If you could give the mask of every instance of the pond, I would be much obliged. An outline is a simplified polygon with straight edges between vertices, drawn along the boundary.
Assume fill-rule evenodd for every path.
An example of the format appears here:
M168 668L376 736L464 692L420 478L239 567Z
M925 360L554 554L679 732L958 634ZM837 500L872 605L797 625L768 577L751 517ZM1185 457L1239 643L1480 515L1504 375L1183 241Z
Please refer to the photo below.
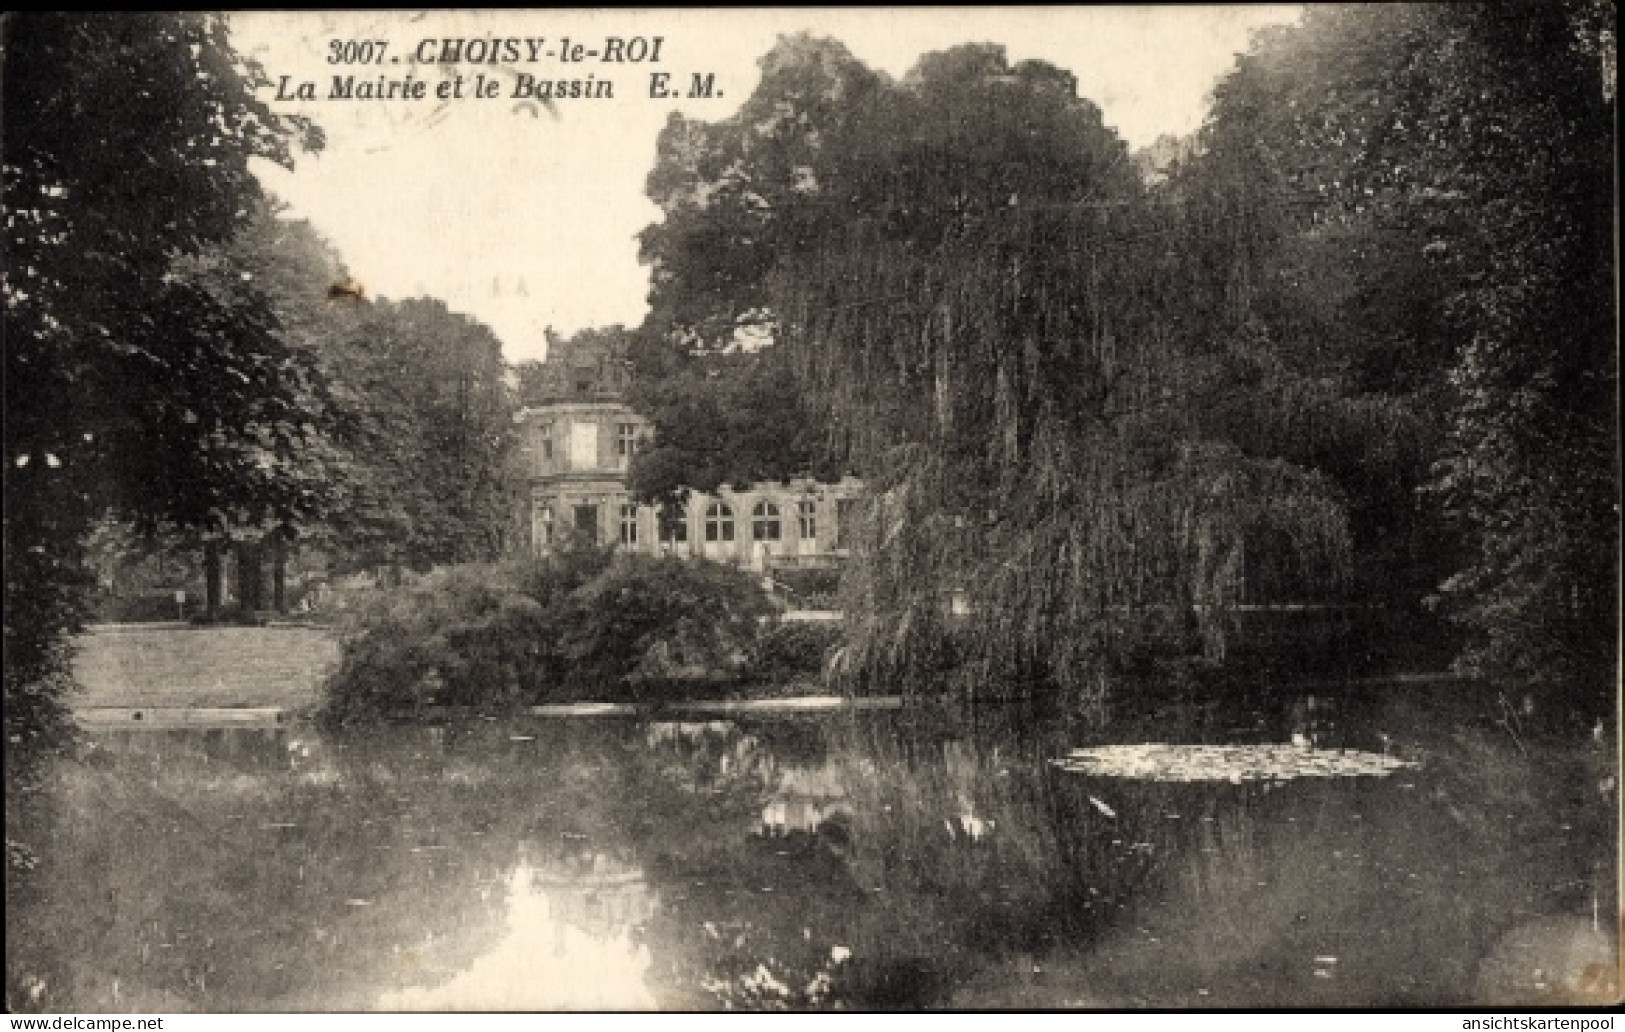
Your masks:
M52 772L33 868L8 884L8 990L14 1008L67 1011L426 1010L1441 1006L1496 1002L1595 1002L1616 991L1613 754L1599 743L1539 749L1494 724L1449 719L1450 693L1406 687L1333 703L1300 699L1242 717L1199 708L1093 737L1063 718L1016 708L675 721L606 717L395 728L338 740L304 728L94 728L88 753ZM1292 745L1314 757L1309 776L1177 777L1053 762L1082 747L1153 742ZM1338 749L1358 762L1339 776Z

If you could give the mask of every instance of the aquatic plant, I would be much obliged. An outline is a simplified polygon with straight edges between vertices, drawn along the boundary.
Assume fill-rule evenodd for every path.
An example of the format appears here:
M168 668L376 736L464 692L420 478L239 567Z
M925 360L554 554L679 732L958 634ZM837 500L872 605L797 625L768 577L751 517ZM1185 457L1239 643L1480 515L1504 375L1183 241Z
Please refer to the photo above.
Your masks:
M1066 771L1093 776L1171 782L1285 780L1310 777L1382 776L1417 766L1414 762L1387 755L1356 750L1310 748L1298 745L1260 744L1234 745L1182 745L1150 743L1131 745L1111 745L1075 750L1052 763Z

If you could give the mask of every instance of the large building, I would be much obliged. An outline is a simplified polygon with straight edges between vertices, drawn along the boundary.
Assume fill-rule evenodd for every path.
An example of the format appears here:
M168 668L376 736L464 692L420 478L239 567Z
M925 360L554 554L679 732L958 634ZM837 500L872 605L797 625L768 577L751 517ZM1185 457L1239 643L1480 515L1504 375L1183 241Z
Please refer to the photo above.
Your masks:
M834 564L844 555L862 482L850 477L834 485L804 480L724 487L714 494L691 493L677 523L663 529L653 506L635 504L627 480L631 459L651 433L650 424L624 403L627 367L611 350L554 340L547 358L524 383L526 405L515 417L520 425L520 449L528 485L526 522L531 550L541 554L570 534L640 553L697 556L758 569Z

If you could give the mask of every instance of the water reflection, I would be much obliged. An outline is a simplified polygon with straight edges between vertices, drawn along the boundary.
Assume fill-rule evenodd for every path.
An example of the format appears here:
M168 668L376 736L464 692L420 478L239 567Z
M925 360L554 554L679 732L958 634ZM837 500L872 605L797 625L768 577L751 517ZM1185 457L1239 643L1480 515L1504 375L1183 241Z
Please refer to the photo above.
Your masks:
M851 818L852 811L840 770L831 764L817 767L788 767L780 769L776 787L761 813L761 834L772 837L781 837L795 833L814 833L827 824Z
M746 722L534 721L400 729L335 741L303 729L101 730L96 750L56 772L37 869L8 886L8 985L14 1006L39 1010L660 1009L1453 1004L1514 999L1539 1002L1602 979L1615 912L1611 798L1597 790L1605 760L1578 753L1529 758L1504 736L1432 713L1407 696L1341 710L1324 701L1253 722L1204 709L1184 741L1233 741L1236 728L1284 743L1293 732L1335 745L1379 743L1421 766L1381 779L1163 783L1065 773L1047 761L1087 742L1062 722L1023 723L1019 714L869 716ZM1564 958L1531 967L1529 950Z
M433 987L416 986L380 995L375 1007L381 1010L651 1010L656 1002L643 981L650 962L648 947L636 941L635 933L653 913L657 903L641 872L603 854L577 853L566 863L535 865L528 859L519 860L506 882L506 930L492 948L449 982Z

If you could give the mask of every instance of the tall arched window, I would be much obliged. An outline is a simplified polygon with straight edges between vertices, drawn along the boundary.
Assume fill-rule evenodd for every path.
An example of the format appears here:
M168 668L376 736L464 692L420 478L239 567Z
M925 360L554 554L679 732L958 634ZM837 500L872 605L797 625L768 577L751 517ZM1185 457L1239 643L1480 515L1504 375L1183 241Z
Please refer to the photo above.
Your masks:
M812 540L817 538L816 513L816 502L811 499L803 499L798 502L797 508L798 520L798 537L803 540Z
M726 503L714 502L707 507L705 522L705 538L706 542L734 541L734 531L733 512Z
M753 541L776 541L781 539L781 527L780 510L774 502L760 501L755 504L752 514L752 531Z
M620 509L620 542L624 545L636 545L638 541L638 513L637 506L633 504L621 504Z

